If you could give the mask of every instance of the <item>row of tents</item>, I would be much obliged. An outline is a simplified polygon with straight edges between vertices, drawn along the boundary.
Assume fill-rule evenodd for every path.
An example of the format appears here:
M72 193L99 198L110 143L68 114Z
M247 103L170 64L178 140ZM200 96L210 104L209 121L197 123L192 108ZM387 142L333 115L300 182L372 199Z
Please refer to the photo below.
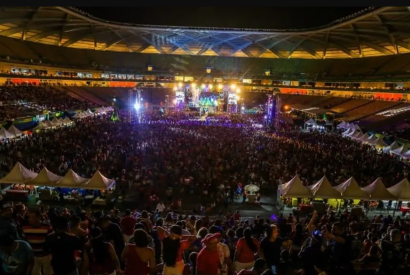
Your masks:
M348 130L348 129L353 130L361 130L359 126L358 125L358 124L351 123L343 121L341 123L337 125L338 130L339 129L343 129Z
M344 182L336 186L332 186L331 184L325 176L316 183L305 187L297 174L293 179L286 183L278 186L278 190L282 196L294 198L314 198L312 197L327 199L352 199L375 200L389 200L406 201L410 200L410 183L407 178L404 179L392 187L386 188L381 179L382 178L377 178L373 183L361 188L353 177L350 178Z
M49 129L62 126L66 126L71 124L74 122L67 117L63 119L59 119L55 117L53 120L49 121L50 120L45 120L38 123L38 125L34 128L31 130L38 130Z
M18 129L13 125L12 126L11 125L7 131L3 126L0 130L0 139L10 139L19 137L23 135L23 132Z
M93 112L89 109L86 111L76 113L73 117L73 118L78 119L80 119L93 116L96 114L103 114L114 110L113 107L109 106L110 107L103 107L95 109L95 111Z
M110 188L114 185L115 181L116 180L107 178L104 176L97 170L91 178L83 178L70 169L64 177L54 174L44 167L38 174L29 170L20 163L18 161L9 173L4 178L0 179L0 183L7 184L23 184L37 186L53 187L86 189L103 190Z

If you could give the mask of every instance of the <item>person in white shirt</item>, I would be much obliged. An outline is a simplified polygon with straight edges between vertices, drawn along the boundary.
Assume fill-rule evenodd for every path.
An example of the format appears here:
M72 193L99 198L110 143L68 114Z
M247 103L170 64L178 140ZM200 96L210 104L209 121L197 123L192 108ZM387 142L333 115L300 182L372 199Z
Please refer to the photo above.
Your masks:
M165 206L161 200L157 205L156 208L157 211L162 212L164 211L166 207Z

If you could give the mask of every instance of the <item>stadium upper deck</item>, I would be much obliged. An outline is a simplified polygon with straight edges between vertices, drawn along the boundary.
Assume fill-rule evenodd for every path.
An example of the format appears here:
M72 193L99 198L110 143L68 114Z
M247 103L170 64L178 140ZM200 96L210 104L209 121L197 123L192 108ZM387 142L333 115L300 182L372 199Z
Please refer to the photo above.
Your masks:
M202 56L284 58L326 59L333 58L355 58L377 56L387 56L410 52L410 12L408 7L395 7L369 8L361 12L334 22L320 28L279 30L265 29L261 30L253 29L233 29L163 26L125 24L105 21L91 16L73 8L59 7L0 7L0 36L4 36L28 41L73 48L103 51L131 52L135 53L189 55Z

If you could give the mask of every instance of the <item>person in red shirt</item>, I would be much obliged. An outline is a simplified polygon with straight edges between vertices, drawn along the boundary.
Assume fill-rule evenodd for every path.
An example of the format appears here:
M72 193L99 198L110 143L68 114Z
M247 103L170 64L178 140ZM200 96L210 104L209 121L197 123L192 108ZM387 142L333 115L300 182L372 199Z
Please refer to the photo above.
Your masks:
M236 211L234 215L235 222L236 221L240 221L241 215L240 217L239 211Z
M137 219L131 215L131 213L129 209L128 208L125 212L125 216L122 219L120 223L121 227L123 231L124 240L127 244L128 243L134 233L134 227L137 222Z
M236 273L244 269L249 269L253 267L254 263L255 255L261 255L260 248L260 242L256 239L252 237L252 233L250 228L246 228L243 232L244 237L239 240L236 247L235 256L235 260L234 265Z
M219 271L222 266L219 258L219 254L217 248L218 242L219 244L218 237L220 236L220 232L215 234L208 234L202 242L204 244L204 248L199 252L197 259L197 264L196 275L215 275L219 274Z

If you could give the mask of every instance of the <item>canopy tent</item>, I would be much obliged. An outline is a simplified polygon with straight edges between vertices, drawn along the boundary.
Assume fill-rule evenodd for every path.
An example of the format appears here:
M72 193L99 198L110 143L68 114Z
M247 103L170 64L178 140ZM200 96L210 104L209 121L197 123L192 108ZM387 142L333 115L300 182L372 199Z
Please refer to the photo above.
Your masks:
M381 137L378 137L373 143L372 141L372 145L373 145L379 148L384 147L388 146L387 145L383 140Z
M350 123L349 128L353 130L356 130L355 125L352 123Z
M317 124L312 118L310 119L304 123L307 125L317 125Z
M298 175L294 177L288 182L284 184L278 186L278 190L279 190L283 197L306 198L310 198L312 197L312 193L304 186L300 179Z
M370 136L366 133L361 136L357 138L362 141L366 141L369 137Z
M407 178L406 178L401 181L393 186L386 189L400 201L406 201L410 200L410 183Z
M21 131L18 129L13 125L9 127L8 132L9 132L15 136L17 137L23 135L22 131Z
M51 121L45 120L44 123L45 124L47 128L55 127L55 126Z
M368 194L361 190L361 189L356 181L352 176L351 178L350 178L344 182L334 187L333 188L340 193L343 199L360 199L369 198L369 194Z
M306 187L312 192L312 193L314 197L323 198L327 199L330 198L336 199L341 198L341 193L335 190L330 183L326 177L326 175L315 184Z
M409 149L408 150L407 146L403 145L402 146L396 149L391 151L392 154L399 155L399 156L406 153Z
M15 135L6 130L3 126L0 130L0 137L1 139L6 138L14 138L15 136Z
M396 149L400 147L398 143L395 140L391 145L387 146L384 148L383 149L384 152L389 152Z
M84 116L83 112L79 112L77 113L72 117L75 118L84 118Z
M84 178L75 173L74 171L70 169L62 179L57 182L56 186L60 187L73 188L82 188L80 187L91 179L88 178Z
M400 155L403 157L407 159L410 159L410 150L408 150L408 151Z
M335 127L339 128L337 129L346 129L346 123L347 122L343 121Z
M342 133L343 136L347 136L353 131L351 129L347 129L346 131Z
M355 129L361 131L361 128L357 125L359 124L355 124L354 127Z
M64 123L69 124L73 122L67 117L63 119Z
M58 126L62 123L59 121L59 118L58 120L55 116L51 122L53 125L54 126Z
M59 124L61 125L65 125L66 124L64 120L65 119L59 118L61 119L58 119Z
M372 135L364 142L371 143L373 143L371 142L375 140L378 138L374 135Z
M247 185L244 188L244 190L248 193L252 193L250 194L258 192L260 189L257 185L251 184Z
M11 184L24 184L28 181L36 177L37 177L38 174L33 172L26 168L19 162L17 162L12 169L4 178L0 179L0 183Z
M369 185L365 187L364 187L360 189L368 194L369 194L372 200L396 200L396 197L391 194L386 188L381 180L379 176L374 182Z
M353 138L357 139L358 138L364 134L359 130L355 130L355 133L351 134L350 137Z
M87 182L82 185L82 188L85 189L95 189L99 190L106 189L110 188L115 182L115 180L106 178L97 170L91 179Z
M49 128L49 126L48 126L42 121L40 122L39 122L37 126L33 128L34 132L36 130L41 130Z
M55 187L57 182L61 180L63 178L49 171L48 169L44 167L37 176L33 179L29 180L26 184L38 186L42 186Z

